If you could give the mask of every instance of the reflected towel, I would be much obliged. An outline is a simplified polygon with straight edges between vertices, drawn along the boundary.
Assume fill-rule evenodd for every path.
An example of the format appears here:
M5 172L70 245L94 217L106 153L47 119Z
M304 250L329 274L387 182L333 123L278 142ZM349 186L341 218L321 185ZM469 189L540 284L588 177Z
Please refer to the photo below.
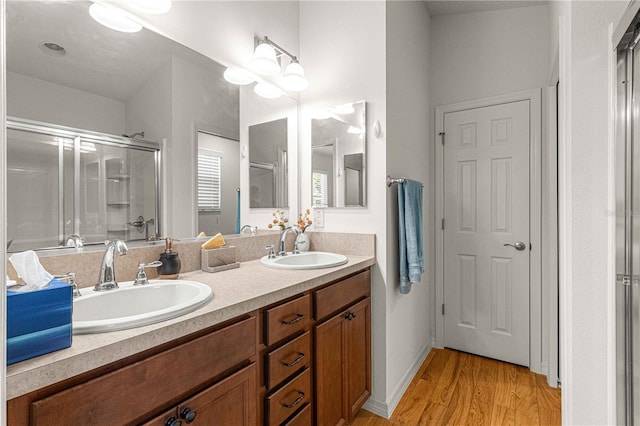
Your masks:
M423 185L419 182L406 179L404 182L399 184L398 191L399 227L400 292L407 295L411 289L411 284L418 283L421 281L421 276L424 271L423 240L423 230L422 197Z

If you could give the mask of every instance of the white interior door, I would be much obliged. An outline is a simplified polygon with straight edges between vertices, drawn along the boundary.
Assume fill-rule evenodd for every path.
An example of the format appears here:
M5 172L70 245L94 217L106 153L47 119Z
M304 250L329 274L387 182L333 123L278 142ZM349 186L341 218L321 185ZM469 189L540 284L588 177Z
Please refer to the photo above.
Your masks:
M444 346L529 367L529 234L529 159L530 137L529 100L526 100L444 114L445 143L444 152Z

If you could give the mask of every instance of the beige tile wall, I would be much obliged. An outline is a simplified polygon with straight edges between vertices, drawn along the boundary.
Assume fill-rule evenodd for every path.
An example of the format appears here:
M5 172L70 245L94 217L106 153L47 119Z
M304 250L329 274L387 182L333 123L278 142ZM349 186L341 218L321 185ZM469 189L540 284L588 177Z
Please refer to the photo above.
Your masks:
M40 261L44 268L52 274L60 275L73 271L76 275L76 281L81 288L94 286L97 282L103 255L103 251L88 252L45 256L40 256ZM375 236L371 234L353 234L316 232L308 231L311 245L310 249L316 251L326 251L349 255L375 256ZM242 262L258 259L266 254L265 246L269 244L277 245L279 238L279 231L266 231L261 230L258 235L237 235L226 237L227 244L237 246L237 261ZM127 255L122 256L116 255L115 266L118 281L132 281L135 277L138 264L158 260L165 247L160 244L155 246L130 248ZM201 244L207 239L184 241L175 241L174 246L179 255L181 262L181 272L187 272L201 269ZM286 240L287 251L291 251L293 247L294 235L289 233ZM7 262L7 272L10 278L16 279L16 273L10 262ZM147 268L147 274L149 278L157 278L156 268Z

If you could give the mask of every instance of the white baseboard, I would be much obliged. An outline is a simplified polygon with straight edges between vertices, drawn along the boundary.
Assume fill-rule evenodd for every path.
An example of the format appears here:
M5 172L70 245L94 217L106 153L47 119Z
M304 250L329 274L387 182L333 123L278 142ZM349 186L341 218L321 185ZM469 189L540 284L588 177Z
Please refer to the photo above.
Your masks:
M387 402L383 402L369 398L363 407L366 410L383 417L389 419L413 379L432 348L432 341L427 346L420 351L414 360L410 367L402 378L400 382L392 393Z

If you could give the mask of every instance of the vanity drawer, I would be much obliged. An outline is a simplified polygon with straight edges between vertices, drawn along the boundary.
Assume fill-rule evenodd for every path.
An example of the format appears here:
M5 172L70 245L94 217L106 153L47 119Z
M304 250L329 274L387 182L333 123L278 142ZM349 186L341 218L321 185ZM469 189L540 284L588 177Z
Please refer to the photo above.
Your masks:
M312 426L312 411L311 404L307 404L301 411L288 421L282 425L284 426Z
M312 400L311 389L311 373L308 367L302 373L292 380L285 386L267 398L266 402L268 425L279 425L307 403Z
M361 299L370 295L370 270L366 270L358 274L314 292L315 312L315 319L319 320L342 309L347 306Z
M311 349L311 332L309 331L299 337L279 348L266 354L266 383L267 389L274 387L297 371L304 367L308 367L311 363L312 352Z
M311 323L311 299L309 294L298 298L265 311L265 344L268 346L275 343L304 329Z
M36 425L66 424L71 419L82 420L83 424L125 424L138 423L146 418L150 413L159 409L177 398L187 396L189 392L232 367L256 354L257 326L256 316L252 316L236 323L138 362L39 400L35 401L31 404L31 424Z

